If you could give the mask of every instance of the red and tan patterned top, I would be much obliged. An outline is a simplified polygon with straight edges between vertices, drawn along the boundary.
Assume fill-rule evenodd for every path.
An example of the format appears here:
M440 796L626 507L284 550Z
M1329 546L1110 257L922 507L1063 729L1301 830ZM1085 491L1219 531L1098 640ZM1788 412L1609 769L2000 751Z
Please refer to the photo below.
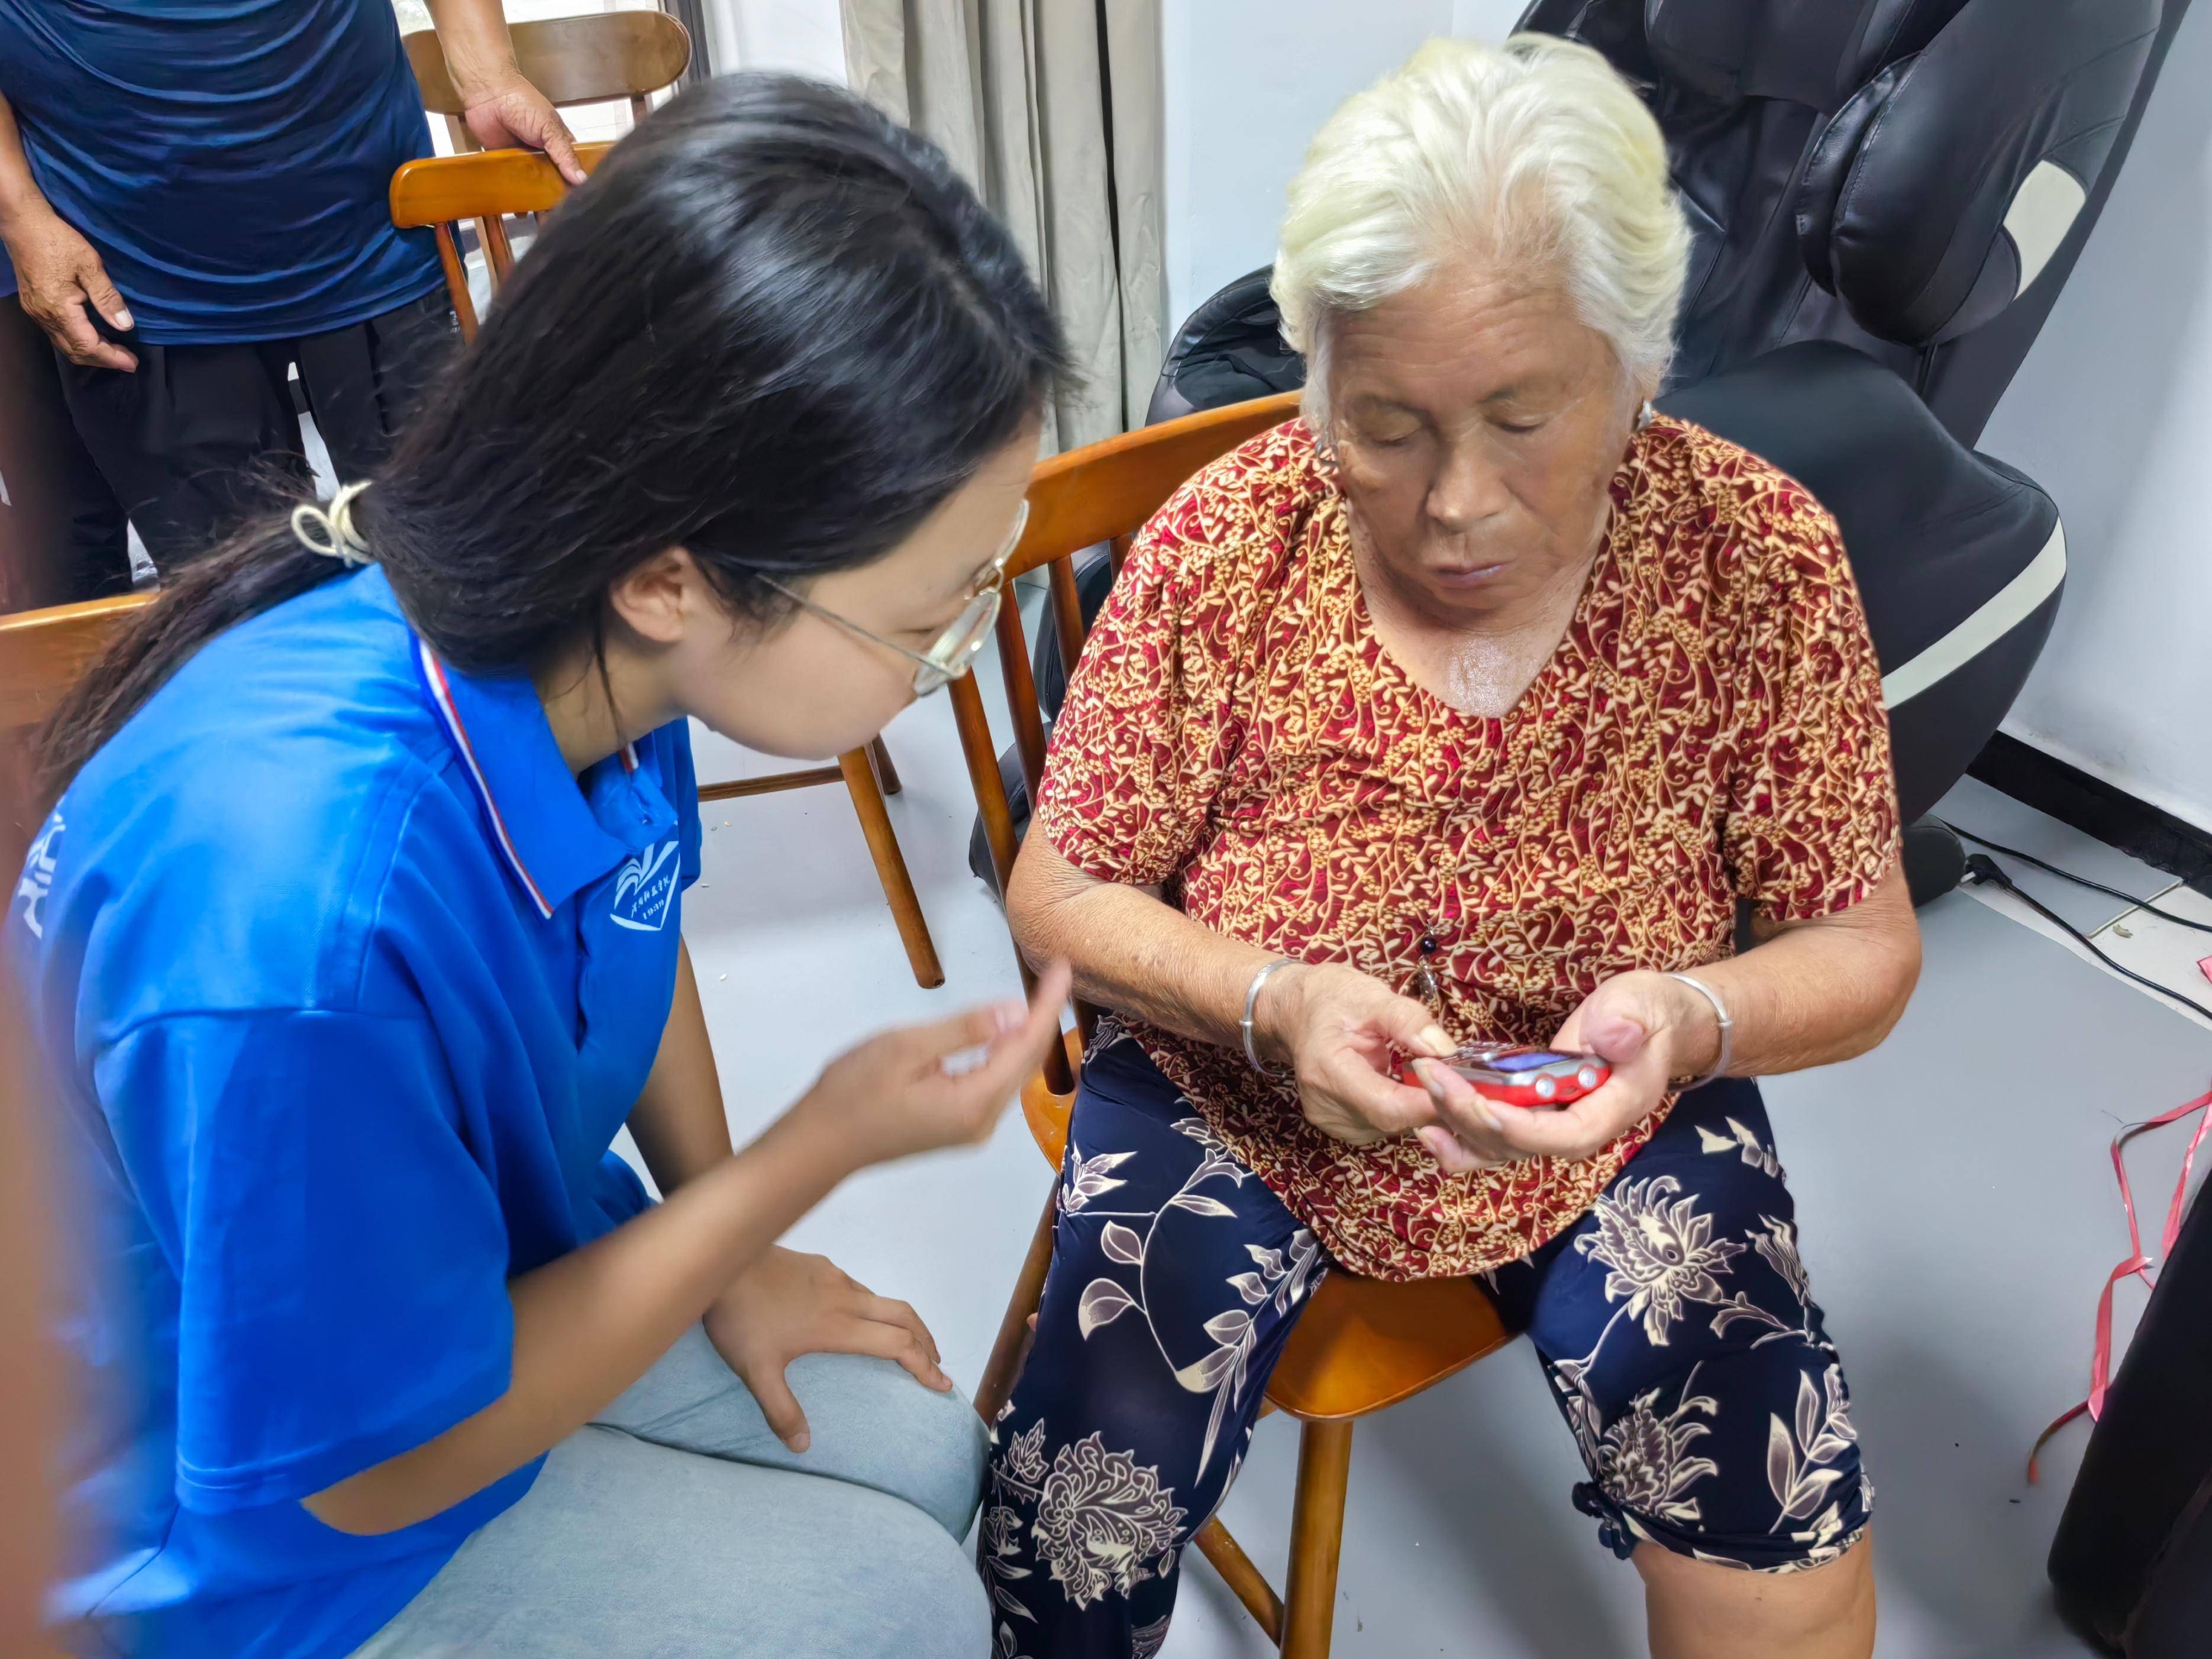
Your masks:
M1831 915L1865 897L1898 857L1898 824L1880 672L1833 520L1801 486L1743 450L1690 424L1661 417L1639 434L1612 486L1615 515L1574 617L1548 665L1504 719L1463 715L1414 683L1377 641L1356 578L1344 500L1301 421L1261 435L1201 471L1144 529L1087 643L1055 729L1035 823L1075 866L1099 878L1150 885L1206 926L1291 957L1350 964L1405 988L1429 938L1454 1036L1543 1042L1601 980L1632 969L1687 969L1729 954L1738 894L1777 921ZM1351 1147L1305 1123L1291 1086L1255 1075L1240 1054L1146 1025L1131 1028L1146 1051L1230 1145L1353 1273L1395 1279L1469 1273L1518 1258L1573 1224L1658 1123L1662 1112L1588 1162L1534 1161L1498 1171L1448 1176L1414 1138Z

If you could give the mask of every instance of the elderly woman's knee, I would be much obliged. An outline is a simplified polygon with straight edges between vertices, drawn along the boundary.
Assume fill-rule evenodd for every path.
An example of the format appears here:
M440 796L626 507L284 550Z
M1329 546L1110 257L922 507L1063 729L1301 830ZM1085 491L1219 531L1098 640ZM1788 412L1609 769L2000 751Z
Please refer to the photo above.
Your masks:
M787 1375L806 1413L817 1446L860 1442L869 1458L856 1477L910 1504L955 1540L964 1538L977 1508L989 1438L969 1400L957 1389L942 1394L924 1386L893 1362L860 1356L817 1353L793 1361Z
M1815 1641L1834 1644L1851 1630L1862 1632L1869 1650L1874 1632L1875 1593L1870 1528L1838 1555L1783 1569L1753 1572L1724 1562L1703 1560L1652 1543L1639 1547L1632 1558L1646 1587L1655 1644L1666 1635L1727 1633L1761 1651L1797 1652Z

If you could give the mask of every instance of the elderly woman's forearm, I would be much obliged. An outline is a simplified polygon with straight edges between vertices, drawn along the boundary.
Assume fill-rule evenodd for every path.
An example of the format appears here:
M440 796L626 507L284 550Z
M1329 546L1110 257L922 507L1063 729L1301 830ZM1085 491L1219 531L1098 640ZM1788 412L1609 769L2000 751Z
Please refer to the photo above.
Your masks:
M1920 941L1901 871L1893 872L1866 900L1839 915L1784 928L1749 952L1695 971L1727 1004L1734 1027L1730 1072L1740 1076L1772 1075L1850 1059L1878 1045L1899 1018L1918 976ZM1717 1027L1700 1018L1696 1027L1711 1046L1716 1040ZM1703 1071L1713 1057L1690 1054L1692 1071Z
M1243 1000L1254 974L1274 957L1267 951L1216 933L1182 914L1146 889L1095 878L1077 869L1041 836L1026 840L1009 888L1007 910L1018 945L1033 966L1056 959L1067 960L1074 972L1076 994L1086 1000L1190 1037L1232 1048L1241 1048Z

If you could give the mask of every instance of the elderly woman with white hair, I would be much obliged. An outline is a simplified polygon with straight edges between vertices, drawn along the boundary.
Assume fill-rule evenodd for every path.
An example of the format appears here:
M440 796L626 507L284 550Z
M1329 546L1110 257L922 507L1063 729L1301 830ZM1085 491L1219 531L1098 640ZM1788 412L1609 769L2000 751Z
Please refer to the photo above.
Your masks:
M1228 1489L1285 1339L1324 1271L1395 1279L1477 1273L1538 1353L1589 1472L1573 1499L1645 1580L1652 1651L1666 1659L1844 1659L1872 1648L1869 1504L1839 1360L1810 1295L1773 1139L1752 1077L1846 1059L1881 1040L1917 975L1878 669L1834 523L1802 487L1740 448L1650 408L1666 368L1687 247L1657 128L1631 90L1593 52L1528 36L1497 48L1438 41L1330 119L1291 188L1274 282L1287 333L1311 365L1304 417L1249 442L1193 479L1138 538L1072 684L1008 903L1025 951L1072 961L1080 992L1108 1008L1074 1105L1054 1250L1031 1352L998 1431L981 1551L1007 1659L1152 1655L1165 1638L1181 1550ZM1473 1039L1599 1054L1610 1079L1563 1108L1494 1106L1434 1059ZM1735 954L1739 903L1760 943Z

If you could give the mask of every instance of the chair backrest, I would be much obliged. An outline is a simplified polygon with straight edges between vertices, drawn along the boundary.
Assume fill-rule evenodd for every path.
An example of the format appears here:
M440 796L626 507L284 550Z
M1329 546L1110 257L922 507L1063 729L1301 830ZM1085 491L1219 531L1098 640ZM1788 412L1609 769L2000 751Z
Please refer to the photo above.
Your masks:
M133 594L0 617L0 866L13 880L34 830L31 799L35 739L39 730L82 673L115 637L125 623L151 602L152 595Z
M566 196L568 187L552 162L536 152L504 149L447 157L425 158L404 164L394 174L388 197L393 224L402 228L432 227L450 295L465 340L473 339L478 323L461 255L459 222L475 220L485 251L488 272L494 292L512 271L515 258L503 222L507 216L549 211ZM597 143L577 146L577 158L587 172L594 168L613 146Z
M678 21L659 10L625 10L514 23L509 31L520 73L556 107L628 98L634 119L644 118L649 94L675 83L689 65L692 48L689 33ZM458 119L465 112L434 30L419 30L403 40L428 112L449 118L458 150L474 149L475 141Z
M2111 189L2189 0L1533 0L1518 29L1570 36L1600 51L1636 86L1662 127L1692 239L1688 281L1676 326L1675 385L1729 372L1778 347L1805 339L1829 339L1885 364L1913 386L1951 434L1970 448L2041 328Z
M1047 570L1062 661L1072 672L1085 634L1073 563L1074 555L1101 544L1109 544L1116 571L1133 536L1184 482L1212 459L1297 414L1298 394L1290 393L1214 409L1127 433L1050 459L1036 467L1029 492L1030 519L1008 567L1009 580L1039 568ZM959 734L1001 893L1006 891L1017 848L1011 804L994 750L981 691L971 672L950 686ZM1017 605L1009 602L999 611L997 644L1022 772L1034 802L1042 772L1046 744L1027 639ZM1071 1087L1064 1055L1056 1051L1047 1060L1046 1078L1056 1093ZM1033 987L1034 976L1022 962L1024 984Z

